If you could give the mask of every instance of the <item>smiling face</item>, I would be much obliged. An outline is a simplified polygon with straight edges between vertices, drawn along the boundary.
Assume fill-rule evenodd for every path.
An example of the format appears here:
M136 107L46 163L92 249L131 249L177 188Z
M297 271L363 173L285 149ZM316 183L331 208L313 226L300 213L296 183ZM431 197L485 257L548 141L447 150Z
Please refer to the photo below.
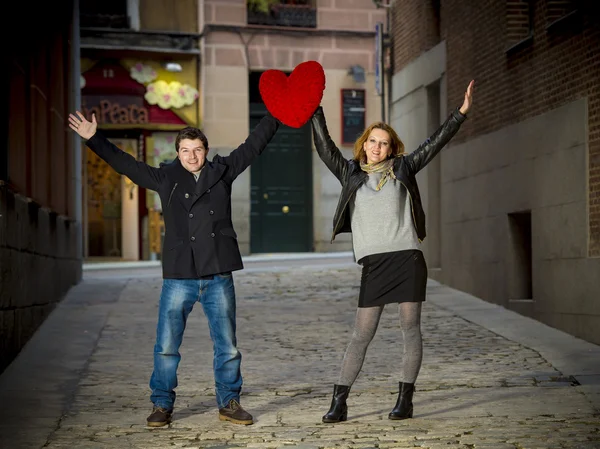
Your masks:
M205 163L206 159L207 151L204 146L204 145L200 139L182 139L179 143L178 157L183 167L188 171L192 173L196 173L199 172Z
M369 135L363 146L367 159L367 163L374 164L384 161L389 157L391 153L390 136L388 132L382 129L374 128Z

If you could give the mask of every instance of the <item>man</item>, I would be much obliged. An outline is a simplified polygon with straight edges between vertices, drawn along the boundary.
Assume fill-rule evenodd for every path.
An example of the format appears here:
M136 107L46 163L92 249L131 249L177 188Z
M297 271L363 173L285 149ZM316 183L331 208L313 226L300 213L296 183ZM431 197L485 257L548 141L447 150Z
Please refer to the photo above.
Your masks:
M198 128L186 127L180 131L175 142L177 157L173 162L156 168L139 161L119 149L98 132L95 116L89 121L78 111L69 115L69 126L87 141L87 146L119 173L125 175L138 185L158 192L162 204L165 229L162 260L163 284L160 298L156 342L154 349L154 369L150 380L152 412L147 419L148 426L161 427L171 422L176 393L178 364L181 358L179 350L188 316L196 302L200 302L207 318L214 349L213 361L216 397L220 419L238 424L248 425L253 423L253 417L240 406L240 395L242 384L241 355L236 346L236 304L232 271L244 268L231 218L231 190L233 182L265 148L278 129L280 123L268 113L243 143L227 157L216 155L210 163L206 159L209 148L206 136Z

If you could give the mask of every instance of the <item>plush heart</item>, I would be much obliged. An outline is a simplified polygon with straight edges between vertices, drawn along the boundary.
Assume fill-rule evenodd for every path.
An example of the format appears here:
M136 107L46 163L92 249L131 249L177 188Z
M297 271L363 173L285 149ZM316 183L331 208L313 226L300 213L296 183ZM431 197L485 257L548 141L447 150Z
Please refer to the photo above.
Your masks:
M282 71L273 69L265 71L261 76L259 82L259 90L262 98L269 112L276 118L286 125L295 128L300 128L309 120L321 102L325 86L325 76L323 68L317 61L307 61L296 66L288 78Z

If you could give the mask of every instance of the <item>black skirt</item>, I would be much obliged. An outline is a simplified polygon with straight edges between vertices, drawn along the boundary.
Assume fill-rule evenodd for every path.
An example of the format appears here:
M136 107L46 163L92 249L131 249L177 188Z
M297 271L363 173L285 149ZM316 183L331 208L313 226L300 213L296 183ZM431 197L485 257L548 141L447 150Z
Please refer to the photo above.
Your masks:
M413 302L425 302L427 278L428 273L426 263L422 251L418 250L399 251L369 255L361 259L363 266L358 307L370 307L384 305L390 303Z

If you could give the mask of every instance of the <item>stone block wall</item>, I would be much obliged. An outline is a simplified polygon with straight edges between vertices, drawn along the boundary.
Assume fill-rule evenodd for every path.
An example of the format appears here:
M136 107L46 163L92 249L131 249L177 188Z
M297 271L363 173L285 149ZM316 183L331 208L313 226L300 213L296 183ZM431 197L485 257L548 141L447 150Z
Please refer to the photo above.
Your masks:
M48 209L43 207L28 198L13 192L4 184L0 182L0 373L6 368L72 285L78 283L81 278L81 260L77 254L77 223Z

